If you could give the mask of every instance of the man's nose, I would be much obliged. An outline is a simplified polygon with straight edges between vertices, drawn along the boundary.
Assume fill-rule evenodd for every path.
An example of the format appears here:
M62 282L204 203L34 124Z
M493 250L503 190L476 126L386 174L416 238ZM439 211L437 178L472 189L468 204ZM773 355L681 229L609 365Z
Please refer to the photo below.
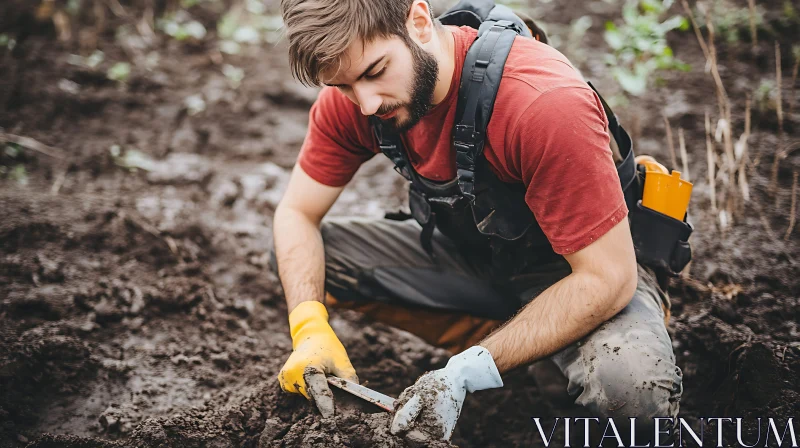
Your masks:
M353 89L355 95L362 114L366 116L375 114L381 106L382 102L380 95L376 94L374 90L366 86L354 86Z

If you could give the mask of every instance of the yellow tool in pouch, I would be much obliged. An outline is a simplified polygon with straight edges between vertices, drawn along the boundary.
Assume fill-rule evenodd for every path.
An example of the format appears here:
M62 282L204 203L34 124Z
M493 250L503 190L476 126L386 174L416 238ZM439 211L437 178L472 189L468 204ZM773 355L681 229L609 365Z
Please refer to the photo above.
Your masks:
M643 206L683 222L690 199L693 186L691 182L681 179L681 172L673 170L671 175L666 168L649 156L637 156L635 162L646 167L646 171L642 201Z

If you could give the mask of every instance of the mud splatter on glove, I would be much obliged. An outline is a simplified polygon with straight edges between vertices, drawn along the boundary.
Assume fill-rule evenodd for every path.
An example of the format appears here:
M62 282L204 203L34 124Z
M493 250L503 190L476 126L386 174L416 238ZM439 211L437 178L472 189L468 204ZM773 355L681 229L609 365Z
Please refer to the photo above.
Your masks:
M396 406L397 410L391 426L391 433L396 434L406 434L412 431L424 433L432 437L448 441L451 437L462 407L466 394L481 390L502 387L503 383L498 370L489 351L479 346L474 346L450 359L445 368L425 373L416 383L404 391L398 399Z

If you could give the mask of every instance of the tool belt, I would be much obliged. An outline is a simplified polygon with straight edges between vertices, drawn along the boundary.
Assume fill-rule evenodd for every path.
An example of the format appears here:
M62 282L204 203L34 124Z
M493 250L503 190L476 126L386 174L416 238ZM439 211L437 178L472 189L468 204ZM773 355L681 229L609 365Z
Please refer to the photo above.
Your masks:
M553 249L525 201L524 185L502 182L491 170L483 154L486 132L507 57L514 39L519 35L531 37L530 29L510 9L487 0L464 0L439 18L443 24L475 26L479 28L478 37L468 51L462 72L452 143L456 151L456 178L447 183L437 183L424 178L414 171L400 137L374 116L369 119L381 150L394 164L395 169L409 181L409 204L411 215L422 227L420 239L424 249L433 256L431 238L435 227L458 244L461 250L489 257L493 268L506 275L521 273L536 265L563 260ZM659 274L676 275L691 261L691 250L688 241L692 228L684 218L679 220L642 206L641 202L646 171L635 163L631 140L606 102L589 82L600 98L609 122L609 132L619 148L622 161L616 166L629 213L630 225L638 262L653 269Z

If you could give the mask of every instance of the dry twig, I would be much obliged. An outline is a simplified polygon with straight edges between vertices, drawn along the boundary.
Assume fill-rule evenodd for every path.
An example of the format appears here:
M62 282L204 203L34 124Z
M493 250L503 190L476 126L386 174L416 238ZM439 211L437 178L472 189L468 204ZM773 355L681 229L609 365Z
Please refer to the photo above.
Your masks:
M776 90L777 96L776 100L777 106L777 113L779 128L779 132L783 133L783 124L784 118L782 106L782 77L781 60L780 45L778 41L775 41L776 72Z
M118 0L107 0L108 8L114 13L116 17L127 17L127 13L125 9Z
M790 218L789 225L787 230L784 236L784 240L787 242L794 228L796 222L797 206L797 194L798 172L794 170L793 174L792 193L791 197Z
M749 138L751 130L751 99L748 94L746 98L745 117L745 132L741 135L738 143L739 147L737 150L738 156L738 182L742 196L745 202L748 202L750 198L749 188L749 184L747 180L746 169L746 164L749 157Z
M726 158L724 166L727 176L726 188L727 208L731 210L732 206L730 202L734 196L732 193L735 189L736 164L734 155L731 129L732 123L730 102L719 72L716 49L714 41L715 37L715 29L710 16L711 12L709 8L706 12L706 26L708 30L708 41L700 44L708 49L707 58L715 85L720 119L719 124L725 123L722 128L723 146ZM702 40L702 34L698 33L698 38Z
M59 160L64 160L66 157L65 153L60 149L46 145L32 138L28 137L11 134L0 132L0 142L9 143L13 143L23 147L43 154Z
M706 110L705 115L706 147L707 149L708 176L712 209L715 215L717 211L715 180L715 161L713 145L711 134L711 129L709 113Z
M665 125L667 141L670 153L672 169L677 169L678 166L671 127L670 123L665 113L664 112L663 117Z
M780 45L778 41L775 42L776 71L776 90L777 94L776 103L776 107L779 131L778 138L779 143L778 146L779 149L784 140L782 98L782 79L781 62ZM779 195L777 194L778 182L778 174L780 161L785 157L784 151L776 150L774 156L769 191L775 195L776 208L779 204Z
M62 170L60 171L55 180L51 188L51 194L54 195L58 195L58 194L66 179L67 171L68 173L69 166L67 166Z
M792 71L791 92L789 108L789 113L791 116L794 106L796 97L795 93L796 89L796 85L798 74L800 70L800 54L797 54Z
M758 41L757 37L756 20L756 15L755 0L748 0L749 12L749 20L751 36L752 48L754 53L757 49Z
M689 169L688 160L688 154L686 148L683 128L679 127L678 135L679 141L679 145L682 163L683 174L683 178L688 181L690 181Z
M763 227L764 227L765 231L770 239L774 241L779 241L769 222L763 210L757 201L751 201L750 204L752 204L758 214Z
M155 17L153 0L147 0L143 15L136 25L137 30L142 37L148 39L153 39L155 36L154 27L155 29Z
M691 23L696 35L698 42L700 45L706 60L709 60L709 50L706 44L699 27L694 18L693 12L692 12L687 0L682 0L682 4L685 11Z
M715 29L710 17L710 9L706 16L706 24L709 34L707 45L709 53L708 59L710 64L711 73L715 83L720 117L727 118L726 110L726 106L728 103L728 98L726 90L722 82L718 69L716 48L714 43Z

